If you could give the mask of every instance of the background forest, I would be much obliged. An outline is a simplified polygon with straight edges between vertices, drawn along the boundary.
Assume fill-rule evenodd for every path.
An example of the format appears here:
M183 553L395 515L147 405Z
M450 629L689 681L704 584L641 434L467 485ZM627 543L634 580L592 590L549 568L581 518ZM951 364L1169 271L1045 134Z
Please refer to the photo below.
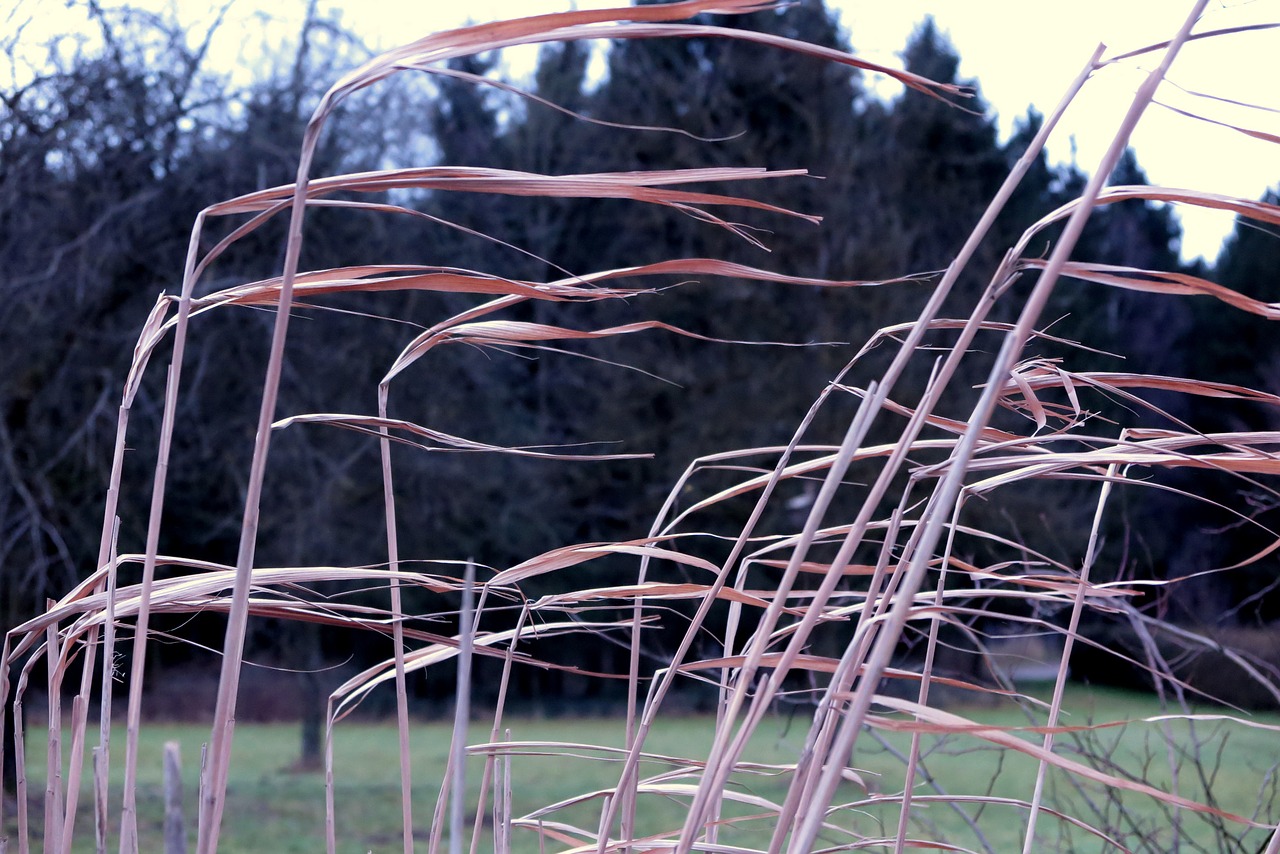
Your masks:
M502 446L583 445L652 457L568 465L495 453L397 453L397 490L416 510L399 535L404 557L467 560L498 570L563 544L639 537L690 460L721 449L780 445L850 354L878 329L911 319L1042 120L1029 111L1002 141L976 81L962 80L942 22L923 21L902 52L906 70L976 91L957 107L913 90L887 101L872 95L856 71L728 39L631 40L611 46L603 79L588 77L589 48L576 41L542 48L531 91L580 117L504 90L494 54L455 62L456 78L410 79L367 92L328 125L313 174L334 174L420 161L554 174L747 164L826 177L757 182L755 199L823 217L825 228L797 218L743 219L757 246L658 208L622 211L623 202L401 191L398 199L429 219L317 211L307 225L326 238L306 241L302 268L316 270L382 259L457 267L533 281L677 257L717 257L811 278L878 280L914 273L920 283L846 291L746 281L685 284L642 310L622 299L555 308L580 328L612 327L650 316L710 339L777 342L744 347L651 332L541 349L446 348L397 392L396 407L427 413L438 430ZM119 395L136 336L160 291L176 291L192 219L208 203L291 181L304 126L325 84L367 50L314 2L295 44L281 46L261 79L242 87L207 62L208 33L188 33L165 14L93 5L94 37L59 36L35 76L0 94L0 625L2 634L75 585L93 565ZM211 314L191 343L160 552L233 564L271 313L248 308ZM1098 348L1072 357L1075 369L1189 376L1273 391L1280 387L1280 340L1262 319L1209 300L1179 300L1067 281L1049 310L1053 334ZM384 526L379 483L354 474L377 464L377 446L347 431L294 430L276 440L259 536L258 565L360 564L375 559ZM1232 564L1274 541L1278 503L1262 490L1204 471L1161 478L1210 499L1249 501L1254 523L1150 489L1125 495L1123 511L1109 520L1098 572L1113 579L1173 579ZM404 325L354 310L314 335L302 313L288 345L280 412L371 412L378 374L404 344ZM1262 668L1280 666L1280 651L1261 629L1280 617L1274 555L1237 572L1201 575L1138 599L1146 611L1245 647ZM1180 270L1177 222L1169 208L1138 200L1097 210L1076 257L1145 269ZM376 659L363 638L259 620L250 627L249 659L300 669L298 693L318 715L328 668ZM1077 194L1087 175L1040 157L954 294L957 317L978 297L988 272L1028 224ZM1065 561L1088 535L1092 507L1066 482L1036 485L1016 514L1001 508L985 525ZM150 469L163 394L158 372L139 390L121 503L120 551L142 550ZM1255 226L1237 229L1212 267L1188 270L1268 302L1280 301L1280 240ZM517 676L515 701L547 710L605 710L622 701L609 682L532 669ZM848 50L858 35L839 31L820 0L803 0L784 10L714 20ZM1190 408L1185 397L1146 398L1199 431L1280 429L1278 410L1261 404ZM276 275L285 225L263 227L218 262L206 287ZM457 314L473 301L466 294L388 293L388 317L429 319ZM626 647L568 641L544 653L561 665L620 673ZM176 674L206 660L190 647L170 644L152 653L158 690L190 691ZM1132 669L1085 646L1071 663L1074 677L1095 682L1132 681ZM1123 650L1129 626L1094 615L1084 634ZM850 409L824 409L812 433L836 445ZM1224 678L1209 689L1238 703L1267 704L1272 699ZM410 686L422 709L452 696L447 679ZM295 714L294 704L242 701L245 717ZM535 300L515 308L512 319L547 322L550 304ZM1146 182L1131 153L1111 178L1117 185ZM416 613L457 610L412 590ZM220 622L196 617L188 634L218 636ZM793 484L788 505L802 514L813 494ZM939 411L962 415L973 402L957 394ZM673 638L657 630L646 637L658 657ZM1125 402L1093 401L1098 420ZM19 41L0 46L17 68Z

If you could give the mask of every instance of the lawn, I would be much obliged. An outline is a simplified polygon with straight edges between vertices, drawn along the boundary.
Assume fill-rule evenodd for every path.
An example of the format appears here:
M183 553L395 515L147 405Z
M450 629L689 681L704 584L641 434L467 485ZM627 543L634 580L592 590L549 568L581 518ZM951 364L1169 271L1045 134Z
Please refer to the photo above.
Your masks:
M324 775L289 771L297 756L298 729L291 725L241 725L237 730L221 851L312 852L323 849ZM338 848L340 852L400 851L397 737L392 724L342 723L335 743ZM1174 739L1180 794L1203 801L1206 785L1190 762L1192 725L1201 745L1211 789L1219 807L1248 816L1258 812L1259 788L1268 802L1275 790L1266 787L1280 756L1280 741L1271 731L1204 721L1191 725L1181 721L1169 725ZM948 793L1029 799L1037 765L1029 757L993 750L973 736L926 736L924 771L915 788L918 795L934 794L931 781ZM1051 775L1049 805L1124 833L1131 848L1141 836L1148 851L1177 851L1172 817L1146 796L1091 785L1077 789L1059 774ZM161 850L161 756L163 743L172 739L182 746L188 833L194 838L195 784L200 746L209 734L205 726L156 724L143 727L139 793L143 850ZM574 757L518 756L512 762L513 809L516 816L568 797L608 786L617 766L579 751ZM1167 787L1170 763L1159 723L1101 730L1091 735L1098 753L1123 768ZM413 736L415 834L425 842L448 746L449 729L446 723L417 724ZM617 745L621 739L621 721L598 719L511 719L508 723L512 740ZM1141 718L1161 713L1152 697L1130 693L1076 688L1069 693L1070 723ZM911 737L896 732L880 739L864 732L853 763L875 791L890 795L902 789L902 764L893 754L907 752ZM649 752L703 759L715 722L709 717L675 717L660 720L648 742ZM791 721L780 715L761 726L748 751L747 759L763 763L792 762L805 736L806 721L800 713ZM1020 850L1025 813L1014 806L971 807L974 824L994 851ZM917 803L912 830L980 850L982 846L970 824L948 805ZM896 804L863 803L832 815L832 822L871 836L894 834L898 812ZM1116 849L1048 815L1040 823L1042 851L1107 851ZM678 827L685 807L677 800L651 795L641 805L640 822L645 833ZM1221 829L1184 810L1181 831L1210 850L1233 850ZM786 776L737 776L735 789L779 802L785 794ZM956 708L953 712L1009 728L1031 722L1018 709ZM764 820L726 828L720 840L725 844L762 845L771 827ZM599 801L557 813L553 820L592 825ZM122 745L118 735L113 752L111 804L119 810ZM1263 832L1229 824L1225 828L1252 852L1264 837ZM93 851L90 814L83 809L75 851ZM535 833L516 831L515 851L538 851ZM43 756L31 757L31 786L42 791ZM850 783L839 799L848 802L864 801L869 795ZM473 797L477 790L481 759L468 766ZM488 725L474 724L470 741L482 741ZM654 774L675 766L648 763L645 773ZM1258 722L1276 725L1280 716L1258 716ZM14 837L13 816L8 814L6 833ZM493 850L487 833L480 850ZM1259 818L1276 815L1265 806Z

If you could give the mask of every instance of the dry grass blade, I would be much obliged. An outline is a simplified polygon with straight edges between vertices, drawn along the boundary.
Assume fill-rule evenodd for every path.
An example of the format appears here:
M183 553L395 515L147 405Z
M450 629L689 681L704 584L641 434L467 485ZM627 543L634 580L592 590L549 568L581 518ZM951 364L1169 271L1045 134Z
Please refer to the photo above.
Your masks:
M210 213L222 216L276 210L280 204L295 196L311 203L340 192L383 192L407 189L488 193L526 197L626 199L672 208L699 220L719 226L759 246L758 242L748 231L705 210L702 206L727 206L747 208L819 223L822 218L752 199L722 194L669 189L672 185L721 181L739 181L799 177L807 174L806 170L769 170L758 168L715 168L646 173L610 173L567 175L548 175L475 167L422 167L319 178L302 185L287 185L253 193L210 208Z
M406 265L367 265L309 272L294 277L295 298L305 298L357 292L386 292L411 290L517 296L551 301L607 299L654 292L646 289L617 289L602 287L598 283L615 279L659 275L705 275L797 285L845 288L875 286L917 280L913 277L883 281L834 280L786 275L736 263L707 258L690 258L585 274L545 283L516 280L473 271ZM220 305L272 306L278 303L281 281L280 276L264 281L234 286L194 300L194 310L201 311ZM156 319L148 325L156 331L169 326ZM142 336L149 342L148 353L154 346L154 332ZM161 300L156 309L162 311L166 301Z
M1211 296L1241 310L1272 320L1280 319L1280 306L1252 299L1236 291L1188 274L1147 270L1111 265L1070 262L1063 267L1063 274L1078 279L1105 284L1129 290L1178 295L1200 295ZM1044 262L1030 259L1024 261L1025 266L1032 268L1043 268Z
M628 623L588 623L577 620L525 625L519 629L486 633L473 639L473 649L478 655L484 650L508 644L516 639L529 639L575 633L597 633L629 625ZM396 678L395 661L390 659L363 671L336 688L330 698L334 710L331 723L335 723L347 715L378 686ZM408 652L404 658L405 673L416 672L452 659L459 654L459 641L455 638L449 643L436 643Z
M688 583L682 584L654 582L647 582L642 584L608 587L599 587L557 594L549 594L536 602L538 607L553 607L566 606L617 599L632 601L648 599L668 601L689 600L702 601L713 593L710 585ZM761 595L729 589L714 590L715 598L763 609L768 608L770 600L769 591L760 591ZM715 667L728 666L728 661L723 659ZM698 669L692 664L685 664L684 669ZM800 614L800 610L792 610L792 614Z
M1025 384L1036 389L1060 387L1072 394L1076 385L1107 391L1123 388L1161 390L1188 395L1230 400L1239 400L1280 406L1280 396L1234 384L1146 374L1111 372L1074 372L1065 370L1052 363L1040 361L1021 370L1019 374Z
M1250 128L1227 122L1213 119L1165 104L1159 103L1162 107L1180 115L1226 128L1252 138L1271 143L1280 143L1280 135Z
M664 559L715 574L719 572L719 567L707 559L677 551L658 547L659 539L648 539L619 543L603 543L569 546L550 551L496 574L489 584L496 585L517 585L536 576L575 566L587 561L613 554L628 554L653 559Z
M588 279L565 284L527 282L458 270L440 270L408 265L389 265L346 268L313 272L295 279L295 297L310 298L357 292L384 292L418 290L441 292L510 295L554 301L577 299L596 299L632 295L635 291L597 288L587 291L581 287ZM218 305L273 306L279 299L280 278L227 289L197 300L199 308Z
M281 429L297 424L321 424L340 427L375 436L380 435L380 431L395 431L424 439L435 444L429 445L398 436L387 436L392 440L426 450L438 450L447 449L459 451L504 453L519 456L564 460L601 460L642 459L650 455L624 454L605 454L601 455L556 453L528 448L493 445L466 439L401 420L366 416L325 413L314 413L285 418L275 423L274 428Z
M1095 206L1104 206L1129 201L1148 201L1184 204L1227 212L1243 218L1273 225L1280 224L1280 207L1265 201L1250 200L1201 190L1140 185L1132 186L1110 186L1098 193ZM1043 217L1027 230L1015 249L1021 264L1036 265L1037 260L1025 254L1031 240L1049 226L1069 218L1081 207L1081 199L1069 202Z
M432 349L442 344L459 343L480 347L509 348L538 347L540 342L600 339L651 330L659 330L698 340L727 344L750 344L789 347L804 347L815 346L815 342L734 341L702 335L659 321L645 321L597 330L576 330L544 324L505 320L461 322L465 318L459 317L457 323L446 324L423 333L407 346L388 371L383 381L384 386Z
M1189 36L1187 41L1191 42L1199 40L1219 38L1242 33L1263 31L1271 29L1280 28L1280 23L1263 23L1216 29L1195 33ZM1165 50L1170 46L1171 41L1163 41L1111 57L1106 60L1108 64L1122 61L1149 53Z
M688 25L652 26L661 23L688 19L702 13L741 14L780 8L781 3L752 0L685 0L678 2L614 9L573 11L473 26L432 35L381 55L338 81L331 90L337 98L379 81L403 67L438 63L456 56L480 53L513 45L590 38L644 38L697 35L713 35L758 41L775 47L891 76L906 86L933 96L968 94L963 87L938 83L922 76L859 59L843 52L783 37L717 27Z

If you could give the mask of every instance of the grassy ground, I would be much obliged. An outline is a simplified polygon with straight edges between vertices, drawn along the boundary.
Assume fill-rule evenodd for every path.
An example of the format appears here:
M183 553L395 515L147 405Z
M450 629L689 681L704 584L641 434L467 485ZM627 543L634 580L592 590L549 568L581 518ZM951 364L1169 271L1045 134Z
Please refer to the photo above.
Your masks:
M323 775L289 771L299 748L295 725L238 727L221 851L314 852L323 848ZM341 852L400 850L396 736L391 724L342 724L336 744L338 834ZM927 774L948 792L1028 799L1034 783L1035 763L1027 758L987 749L974 737L930 737L925 740ZM1280 759L1280 741L1268 731L1233 727L1228 737L1212 723L1196 723L1195 733L1207 741L1200 755L1222 769L1210 786L1220 807L1247 815L1255 814L1260 785ZM1049 803L1080 818L1109 824L1133 839L1143 835L1150 850L1177 851L1172 819L1145 796L1125 792L1123 797L1096 786L1077 791L1057 775L1050 790ZM608 785L616 767L598 759L521 756L512 763L514 814ZM182 744L189 825L195 816L195 778L200 748L208 728L190 725L153 725L144 727L139 795L144 850L159 850L161 821L161 751L165 740ZM1095 736L1099 752L1121 766L1167 785L1169 757L1153 724L1106 730ZM446 724L421 724L413 734L416 834L425 841L450 735ZM620 742L620 722L604 719L513 720L509 722L513 740L550 740L608 745ZM1071 722L1132 719L1161 713L1151 697L1120 692L1076 689L1070 694ZM854 765L865 772L873 790L889 794L902 791L902 765L892 754L908 750L910 737L896 734L880 742L864 735ZM648 745L651 752L692 757L705 756L714 723L708 717L661 720ZM747 758L772 764L792 761L804 736L805 722L800 714L790 723L779 717L760 729ZM1025 814L1014 807L989 806L975 816L982 833L995 851L1018 850ZM945 804L917 805L915 832L939 834L965 847L981 847L966 821ZM898 807L872 804L841 811L832 820L869 835L893 835ZM1077 831L1064 837L1064 823L1047 816L1041 822L1044 851L1106 851L1114 849ZM642 804L641 821L647 832L679 826L685 809L681 802L655 796ZM1206 787L1186 761L1192 743L1186 722L1173 727L1180 761L1179 792L1201 800ZM738 778L738 790L778 801L785 794L786 778ZM1214 851L1224 839L1224 831L1184 812L1182 829ZM955 712L1009 727L1029 722L1015 709L957 708ZM759 845L771 828L747 824L726 830L721 842ZM557 820L590 824L599 802L557 814ZM1228 823L1225 833L1243 836L1244 850L1255 850L1263 834ZM75 851L92 851L92 829L84 810ZM516 851L538 851L535 834L516 832ZM112 808L119 809L119 748L113 770ZM41 757L32 758L32 788L42 779ZM842 799L857 802L867 795L850 784ZM479 741L487 730L477 724L470 740ZM475 761L470 776L475 791L480 764ZM930 794L929 785L917 785L918 794ZM650 775L666 769L649 764ZM11 813L6 833L14 835ZM493 850L487 837L480 850Z

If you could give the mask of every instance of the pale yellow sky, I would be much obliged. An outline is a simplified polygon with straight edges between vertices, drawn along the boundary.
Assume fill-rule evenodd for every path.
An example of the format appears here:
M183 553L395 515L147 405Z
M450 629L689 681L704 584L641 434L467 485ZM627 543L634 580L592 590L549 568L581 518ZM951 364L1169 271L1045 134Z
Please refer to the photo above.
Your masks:
M848 32L855 51L874 61L893 65L913 26L928 13L950 34L962 58L962 75L978 78L1005 131L1030 103L1048 111L1100 41L1117 53L1166 39L1174 33L1191 7L1191 0L1075 0L1069 5L1033 0L828 0ZM1280 137L1280 28L1199 41L1185 47L1159 97L1166 104ZM1151 107L1131 141L1153 184L1203 189L1254 199L1280 182L1280 147L1225 127L1189 119L1160 106ZM462 25L469 18L477 21L569 9L572 0L329 0L343 10L343 21L373 44L388 47L434 30ZM1052 157L1066 161L1074 155L1082 168L1093 171L1137 85L1155 58L1132 60L1097 72L1072 108L1049 147ZM263 31L256 9L269 8L280 19L281 39L295 31L305 0L235 0L230 25L221 33L223 61L234 64L246 30ZM1260 23L1280 23L1280 0L1212 0L1197 31ZM1183 255L1214 258L1232 220L1224 214L1180 207L1185 234ZM37 16L36 32L63 29L76 19L63 0L17 0L16 15ZM194 27L209 16L210 0L141 0L157 6L173 5ZM512 73L519 74L532 63L532 52L507 58ZM577 9L618 5L618 0L576 0ZM1264 109L1247 109L1218 101L1224 98L1256 105ZM1177 87L1215 98L1194 97ZM1053 15L1066 6L1070 16Z

